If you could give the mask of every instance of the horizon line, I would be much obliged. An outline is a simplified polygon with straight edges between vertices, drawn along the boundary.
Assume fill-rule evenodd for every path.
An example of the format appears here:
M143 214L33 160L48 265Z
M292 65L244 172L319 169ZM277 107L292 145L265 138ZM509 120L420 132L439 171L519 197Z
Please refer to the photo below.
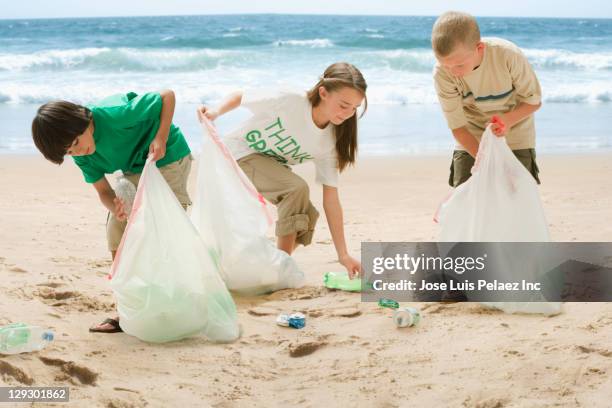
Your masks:
M350 14L316 13L284 13L266 12L268 13L255 12L251 13L247 12L241 13L222 13L200 14L167 14L135 15L117 15L95 16L71 16L49 17L24 17L0 18L0 21L31 20L55 20L78 19L99 19L122 18L144 18L167 17L200 17L241 16L316 16L320 17L324 16L341 17L413 17L436 18L438 15L398 14ZM575 19L598 20L612 20L612 17L594 17L574 16L570 17L564 16L524 16L508 15L504 16L494 15L473 15L477 18L513 18L536 19Z

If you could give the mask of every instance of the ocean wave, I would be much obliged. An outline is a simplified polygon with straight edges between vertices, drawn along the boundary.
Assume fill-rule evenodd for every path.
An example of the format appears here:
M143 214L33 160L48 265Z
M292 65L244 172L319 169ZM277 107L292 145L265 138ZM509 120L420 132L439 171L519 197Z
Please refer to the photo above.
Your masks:
M543 99L545 103L587 103L591 104L604 103L608 103L612 102L612 90L597 91L597 90L588 92L582 91L568 92L558 91L556 90L549 94L544 94Z
M36 104L60 98L86 103L97 100L109 94L131 90L140 91L165 87L174 89L182 102L193 103L216 101L237 88L296 86L307 88L313 84L331 58L336 58L335 51L329 50L322 56L312 58L310 53L292 49L287 53L276 52L272 58L263 61L260 53L211 50L180 50L90 49L80 54L62 52L24 61L10 60L12 65L23 68L0 74L0 104ZM433 84L432 67L435 61L429 50L398 50L369 52L359 51L347 52L342 57L358 66L368 82L368 100L374 104L402 105L415 104L437 104L437 98ZM538 75L542 87L544 103L589 104L599 105L612 103L612 82L605 73L599 72L570 76L563 72L539 70ZM59 65L63 68L41 69L42 60L52 67ZM7 63L1 54L0 63Z
M430 41L429 37L399 38L376 33L366 33L354 36L348 36L335 40L335 45L339 47L343 47L355 49L368 49L374 51L380 50L395 51L395 50L410 51L425 49L430 50Z
M303 47L314 48L324 48L333 47L334 43L328 39L312 39L308 40L281 40L274 42L274 45L278 47L285 46Z
M420 73L431 72L436 62L432 52L425 49L416 49L414 50L400 50L376 51L364 53L355 53L355 62L358 66L371 67L381 67L388 68L394 71L411 72Z
M171 50L159 49L155 50L124 48L113 49L107 48L84 48L72 50L55 50L45 51L29 54L0 54L0 71L63 71L84 70L108 72L120 71L195 71L203 69L212 69L223 63L240 65L246 54L236 51L207 49L195 50Z
M535 69L553 69L581 70L590 71L612 71L612 52L592 53L579 53L565 50L555 49L524 49L523 51Z
M164 47L154 48L123 48L95 47L72 49L62 49L39 51L28 53L12 53L0 52L0 71L25 72L86 70L103 72L126 71L196 71L215 68L222 64L226 66L244 66L270 57L275 51L269 48L250 47L244 48L170 48ZM321 38L308 40L279 40L273 43L267 43L267 47L281 48L283 53L291 53L290 60L314 59L319 60L327 60L332 47L348 47L342 58L346 60L368 66L390 67L398 71L419 72L431 71L436 62L432 52L428 47L412 48L398 47L394 49L376 48L365 50L352 47L350 42L333 42L329 39ZM585 71L605 75L612 70L612 52L590 53L579 53L555 49L538 50L534 49L524 49L525 54L538 73L544 72ZM378 34L369 34L361 39L349 41L375 44L389 40ZM224 33L228 41L244 36L238 32ZM161 39L158 44L164 44L178 40L169 35ZM308 51L315 48L319 51Z
M54 84L42 83L37 85L8 87L4 86L0 98L0 104L39 104L58 99L65 99L80 103L91 103L111 94L133 90L135 85L127 79L119 83L111 83L109 79L95 86L85 81L77 81L73 83ZM155 89L168 86L173 89L182 103L217 103L226 95L238 88L257 88L264 85L274 89L275 83L263 84L254 77L248 83L228 80L221 83L216 83L206 80L200 80L193 75L188 78L174 78L172 83L160 83L158 78L153 78L136 85L142 88L146 83L156 84ZM432 86L423 78L419 81L408 81L397 78L395 81L391 79L383 83L369 79L368 100L371 105L431 105L439 102ZM612 88L600 90L595 89L589 90L545 89L543 96L543 104L586 104L599 105L612 103Z

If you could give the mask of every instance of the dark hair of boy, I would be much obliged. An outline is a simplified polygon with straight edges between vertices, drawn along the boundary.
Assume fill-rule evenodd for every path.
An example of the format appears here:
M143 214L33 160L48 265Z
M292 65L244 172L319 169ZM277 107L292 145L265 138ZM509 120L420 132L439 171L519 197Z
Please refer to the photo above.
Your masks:
M55 101L44 104L39 108L35 117L32 122L32 132L33 140L36 146L46 159L57 164L62 164L68 149L73 143L76 138L85 132L91 121L92 117L91 111L83 106L66 101Z

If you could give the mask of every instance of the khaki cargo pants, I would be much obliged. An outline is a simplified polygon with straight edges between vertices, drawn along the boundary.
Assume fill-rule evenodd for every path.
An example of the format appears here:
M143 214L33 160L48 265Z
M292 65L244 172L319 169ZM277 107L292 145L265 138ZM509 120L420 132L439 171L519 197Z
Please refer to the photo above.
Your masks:
M276 224L275 235L279 237L297 233L296 243L306 246L311 243L315 227L319 214L310 201L308 184L299 176L293 173L291 169L272 158L262 154L254 153L237 160L239 165L257 189L268 201L277 206L278 220Z
M159 168L160 172L179 201L185 209L192 203L187 191L187 181L190 171L193 158L190 154L175 162L171 163ZM124 232L127 225L127 221L119 221L114 215L109 212L106 226L108 249L112 252L117 250L119 246ZM125 173L125 177L137 187L141 174L139 173Z
M471 176L471 168L473 167L475 160L467 151L455 150L453 156L450 168L449 185L453 187L456 187L468 180ZM539 173L539 169L536 162L536 156L535 149L520 149L512 151L519 161L521 162L534 178L538 184L540 184Z

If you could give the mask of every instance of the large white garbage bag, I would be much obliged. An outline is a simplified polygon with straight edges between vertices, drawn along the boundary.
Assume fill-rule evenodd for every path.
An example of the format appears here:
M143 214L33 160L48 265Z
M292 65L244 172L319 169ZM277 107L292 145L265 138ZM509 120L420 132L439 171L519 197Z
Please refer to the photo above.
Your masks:
M153 161L148 160L142 174L129 221L111 269L111 285L116 298L121 327L126 333L151 342L168 342L201 333L213 341L232 341L240 337L235 305L225 285L211 256L189 218Z
M437 217L440 227L440 241L449 242L543 242L551 241L537 185L532 176L518 160L507 145L505 138L496 137L488 127L482 137L476 160L469 180L456 188L450 197L441 205ZM525 277L536 281L543 274L543 264L534 253L519 257L508 251L505 257L499 251L504 251L505 247L501 245L493 250L498 251L498 259L506 259L514 270L521 271L520 275L504 277L509 281ZM556 314L561 312L561 304L556 302L493 302L483 304L501 309L509 313L533 313Z
M254 295L286 288L297 288L303 285L304 275L291 256L277 248L267 236L267 230L272 220L268 210L269 205L240 168L220 139L214 126L208 119L200 115L204 133L203 145L198 167L197 189L191 213L192 221L209 247L215 250L223 279L230 290L241 294Z

